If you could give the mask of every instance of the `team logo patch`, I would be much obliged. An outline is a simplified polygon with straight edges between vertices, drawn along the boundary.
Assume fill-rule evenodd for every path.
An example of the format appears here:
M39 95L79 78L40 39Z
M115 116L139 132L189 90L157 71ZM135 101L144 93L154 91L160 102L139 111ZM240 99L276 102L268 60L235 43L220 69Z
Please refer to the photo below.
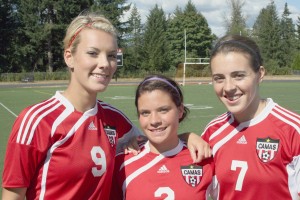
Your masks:
M269 136L268 138L258 138L256 142L256 151L258 156L261 161L265 163L271 161L276 155L278 151L279 147L279 140L273 139L272 140Z
M181 166L181 172L184 179L186 183L193 187L196 187L200 182L203 175L203 167L201 166L194 165L191 165L187 166Z
M109 142L110 143L112 147L116 144L116 131L114 127L106 126L105 125L104 129L108 138Z

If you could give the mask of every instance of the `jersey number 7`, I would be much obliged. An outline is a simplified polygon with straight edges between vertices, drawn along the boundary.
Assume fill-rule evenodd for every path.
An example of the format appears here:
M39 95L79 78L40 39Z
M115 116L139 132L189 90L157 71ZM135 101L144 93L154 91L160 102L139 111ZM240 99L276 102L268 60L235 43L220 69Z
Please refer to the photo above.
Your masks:
M236 172L237 168L241 168L238 177L236 184L235 190L240 191L242 190L243 183L246 173L248 169L248 165L246 161L232 160L231 166L231 170Z

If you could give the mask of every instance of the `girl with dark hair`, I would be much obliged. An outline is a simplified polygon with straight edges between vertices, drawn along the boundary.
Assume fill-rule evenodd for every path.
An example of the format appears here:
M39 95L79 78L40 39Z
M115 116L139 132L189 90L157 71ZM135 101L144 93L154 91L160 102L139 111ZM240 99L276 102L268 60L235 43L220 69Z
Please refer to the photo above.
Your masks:
M117 155L114 176L112 187L111 199L207 199L211 186L211 182L213 174L213 166L212 159L206 159L200 163L193 163L188 149L185 143L179 139L178 134L179 123L186 117L189 111L184 105L182 92L176 82L164 76L156 75L145 78L139 85L136 91L135 103L141 128L149 141L142 145L140 154L136 156L122 153Z
M214 89L217 96L227 109L228 111L211 121L207 126L202 136L209 143L212 148L215 165L215 171L216 175L214 181L219 195L218 199L238 199L249 200L258 199L262 200L277 199L299 199L300 189L300 117L299 115L284 108L277 104L270 98L261 98L259 91L259 86L263 79L265 74L265 70L259 49L255 42L249 38L236 35L229 35L220 39L211 53L210 64L212 75L212 80Z

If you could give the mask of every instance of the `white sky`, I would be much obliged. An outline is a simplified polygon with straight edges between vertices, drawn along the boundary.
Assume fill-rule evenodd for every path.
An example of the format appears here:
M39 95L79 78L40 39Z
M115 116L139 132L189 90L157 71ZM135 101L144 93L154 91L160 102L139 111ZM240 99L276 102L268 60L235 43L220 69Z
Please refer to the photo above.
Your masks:
M224 33L224 17L230 15L230 10L228 4L228 0L192 0L198 11L202 13L208 22L209 26L213 32L218 36L222 36ZM127 3L135 4L141 16L143 24L145 22L150 10L157 4L163 9L166 14L173 13L177 5L183 9L189 0L127 0ZM270 0L244 0L245 4L242 10L247 19L246 23L249 28L251 28L259 13L261 9L266 7L270 2ZM300 17L300 0L274 0L277 10L279 17L281 17L285 3L288 2L288 7L291 13L290 17L294 20L295 24L299 15ZM128 17L129 13L124 17Z

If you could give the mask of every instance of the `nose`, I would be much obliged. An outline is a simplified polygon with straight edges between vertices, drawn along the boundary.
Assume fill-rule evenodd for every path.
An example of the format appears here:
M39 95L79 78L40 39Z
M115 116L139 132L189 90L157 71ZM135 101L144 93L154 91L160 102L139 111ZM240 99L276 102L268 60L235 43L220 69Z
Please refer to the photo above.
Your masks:
M233 79L231 78L227 78L229 79L225 79L224 86L224 90L227 91L231 91L235 89L236 89L236 85Z
M158 113L154 112L152 114L151 112L150 118L150 122L151 126L155 127L159 127L157 126L161 125L161 119Z
M104 54L100 54L98 58L98 62L97 66L100 68L106 68L110 66L109 59L108 60L108 55L107 55L103 53Z

